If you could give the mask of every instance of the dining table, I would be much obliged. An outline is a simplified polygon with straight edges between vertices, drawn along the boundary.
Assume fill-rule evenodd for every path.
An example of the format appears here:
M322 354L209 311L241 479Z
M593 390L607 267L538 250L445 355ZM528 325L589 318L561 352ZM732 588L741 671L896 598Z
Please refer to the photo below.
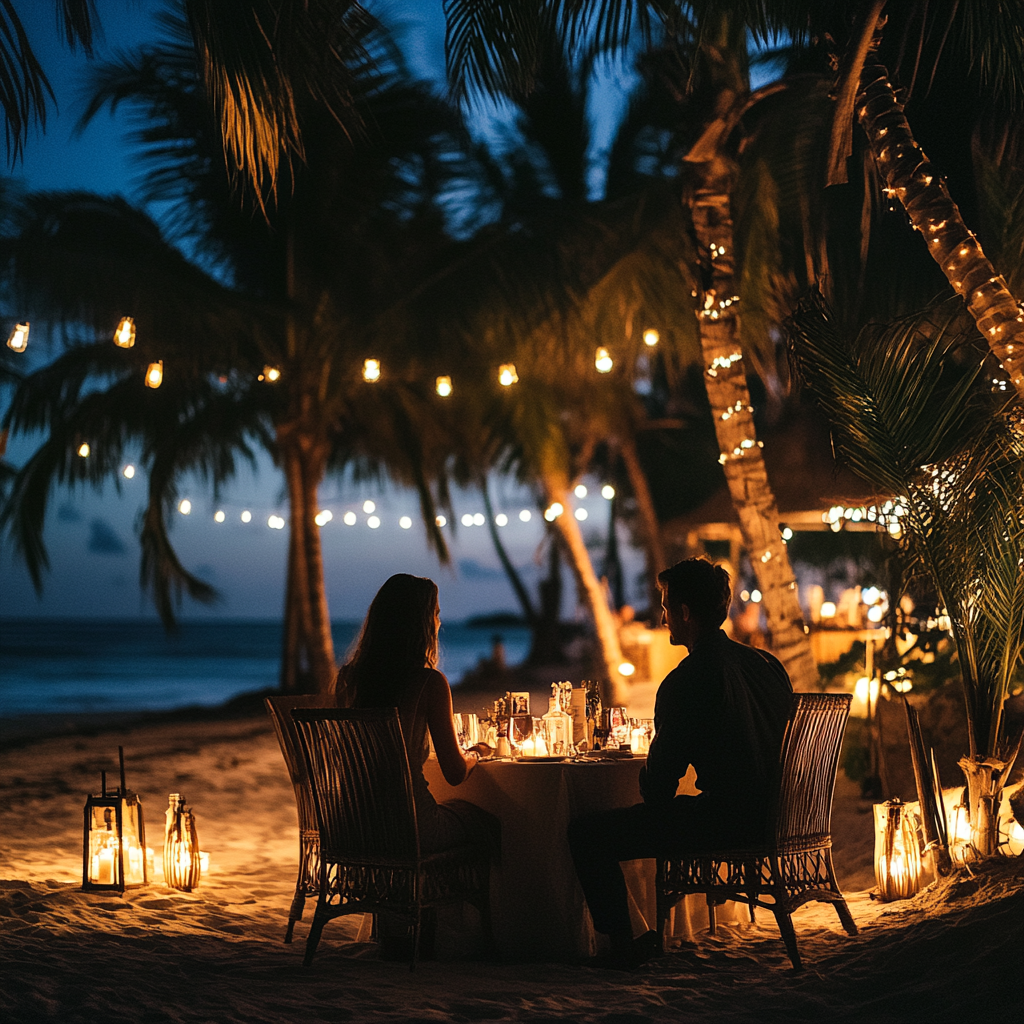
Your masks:
M577 962L598 952L595 934L576 875L567 840L567 827L572 818L593 812L629 806L640 801L639 774L645 760L644 756L571 759L498 759L481 761L461 785L454 787L445 782L436 758L429 757L423 771L433 796L439 803L451 799L467 800L494 815L501 824L501 861L492 869L491 899L494 939L498 954L504 959ZM655 862L651 860L623 862L635 935L656 927ZM707 926L706 904L702 896L689 896L673 911L666 928L670 940L693 941L697 932ZM727 922L734 917L736 904L718 910L718 921Z

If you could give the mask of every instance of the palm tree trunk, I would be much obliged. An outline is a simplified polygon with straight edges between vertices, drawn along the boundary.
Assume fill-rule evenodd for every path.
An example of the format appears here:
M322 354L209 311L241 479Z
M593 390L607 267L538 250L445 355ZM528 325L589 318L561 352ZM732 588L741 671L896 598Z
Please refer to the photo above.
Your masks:
M290 542L294 551L294 572L289 591L297 610L298 628L298 648L290 653L299 666L296 675L301 677L301 665L305 661L310 688L320 693L327 692L334 681L336 666L324 580L322 552L318 528L315 522L318 485L323 476L325 461L322 445L295 429L278 428L279 449L288 489L290 508ZM293 612L286 610L286 621Z
M649 594L649 608L651 621L655 620L659 614L660 594L657 585L657 574L667 566L660 530L660 526L646 475L640 462L634 438L630 436L620 440L620 451L637 505L646 556Z
M701 343L706 366L705 383L729 491L740 522L741 533L762 594L773 650L786 666L796 690L816 689L818 674L797 594L797 586L778 525L780 517L756 433L741 351L734 274L734 242L730 203L733 169L729 161L720 156L698 165L698 175L692 207L692 217L699 248L710 257L710 272L706 280L702 309L698 313Z
M886 68L876 63L866 64L861 75L856 115L866 134L877 167L889 194L900 200L914 227L924 235L928 250L956 291L963 297L993 355L1003 367L1019 395L1024 399L1024 315L1002 276L995 271L972 232L966 227L943 179L916 142L891 85Z
M611 705L627 705L629 687L619 669L623 661L616 625L607 601L604 589L596 575L577 520L572 513L567 486L551 477L542 480L549 505L558 502L564 510L553 522L565 546L580 591L586 601L593 620L604 667L606 684L606 698Z

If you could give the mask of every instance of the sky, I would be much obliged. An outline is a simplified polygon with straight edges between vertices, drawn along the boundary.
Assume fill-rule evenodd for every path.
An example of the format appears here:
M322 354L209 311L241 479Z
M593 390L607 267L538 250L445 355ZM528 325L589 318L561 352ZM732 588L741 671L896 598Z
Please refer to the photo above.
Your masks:
M334 619L360 619L378 586L394 572L410 572L435 578L441 591L442 613L455 620L479 613L519 610L484 526L447 526L452 564L443 567L427 547L414 493L331 479L321 488L321 506L334 516L321 530L329 606ZM51 563L41 598L36 595L24 568L7 549L0 551L0 617L150 618L156 614L139 589L139 551L135 524L146 499L144 474L107 483L102 491L61 489L52 493L45 534ZM182 618L280 618L289 531L267 526L270 516L288 517L281 477L268 456L261 456L256 473L242 472L216 500L208 484L189 480L180 493L192 504L190 513L173 515L171 538L185 566L220 590L221 600L211 608L184 600ZM80 189L135 198L125 122L103 113L83 133L76 133L82 76L89 62L59 45L52 0L15 0L15 5L56 93L57 110L51 109L45 132L29 137L23 162L10 173L32 189ZM398 28L403 49L413 71L442 85L444 30L440 0L379 0L371 8ZM511 556L533 592L541 573L537 556L544 529L530 493L506 479L491 484L495 510L509 516L501 532ZM96 51L100 57L152 37L151 16L156 4L134 0L96 0L104 35ZM600 495L601 480L587 480L588 496L576 501L585 514L584 534L597 543L607 533L608 504ZM595 146L604 144L619 94L614 75L604 74L601 115ZM456 492L456 519L484 512L479 495ZM637 579L641 566L640 555L621 537L629 582ZM8 460L18 466L31 452L31 443L15 440L8 449ZM574 616L573 586L567 576L562 615ZM371 530L363 504L372 500L380 526ZM479 119L482 132L499 113L490 110ZM356 514L356 526L344 525L345 512ZM531 510L531 522L519 520L523 509ZM413 520L410 529L400 525L403 515ZM225 512L222 524L213 519L218 510ZM12 315L31 319L29 310Z

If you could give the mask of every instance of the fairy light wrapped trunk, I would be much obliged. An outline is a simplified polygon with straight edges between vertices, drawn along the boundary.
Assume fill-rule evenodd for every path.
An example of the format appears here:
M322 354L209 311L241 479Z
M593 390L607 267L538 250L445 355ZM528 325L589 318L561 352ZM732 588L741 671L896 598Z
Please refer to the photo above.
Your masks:
M163 870L165 882L169 887L184 891L190 891L199 885L202 873L199 843L193 814L186 806L184 798L180 794L172 793L169 797L169 805L167 809L163 861Z
M120 787L108 793L105 772L101 772L101 795L88 795L84 808L83 869L83 891L107 891L122 892L148 883L144 821L141 803L137 794L127 791L125 777L123 747L119 747Z

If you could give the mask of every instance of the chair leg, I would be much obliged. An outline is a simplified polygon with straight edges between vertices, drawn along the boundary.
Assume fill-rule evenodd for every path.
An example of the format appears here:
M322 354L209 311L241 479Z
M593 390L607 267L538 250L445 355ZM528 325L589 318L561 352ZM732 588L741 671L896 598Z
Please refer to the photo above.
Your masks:
M326 916L321 914L319 905L312 921L307 939L305 954L303 964L307 967L311 965L315 953L320 940L323 929L327 921Z
M716 905L710 893L706 897L707 910L708 916L708 929L709 935L714 936L716 933Z
M797 945L796 936L790 913L780 907L774 911L778 926L788 954L795 970L802 970L802 964Z
M302 919L305 901L305 895L297 888L290 907L289 914L289 918L284 940L285 944L290 944L293 940L294 925L297 921Z
M847 934L852 936L858 934L858 929L850 912L845 899L841 899L833 903L835 909L842 925Z
M751 924L757 923L756 922L755 906L752 901L748 903L749 920Z

